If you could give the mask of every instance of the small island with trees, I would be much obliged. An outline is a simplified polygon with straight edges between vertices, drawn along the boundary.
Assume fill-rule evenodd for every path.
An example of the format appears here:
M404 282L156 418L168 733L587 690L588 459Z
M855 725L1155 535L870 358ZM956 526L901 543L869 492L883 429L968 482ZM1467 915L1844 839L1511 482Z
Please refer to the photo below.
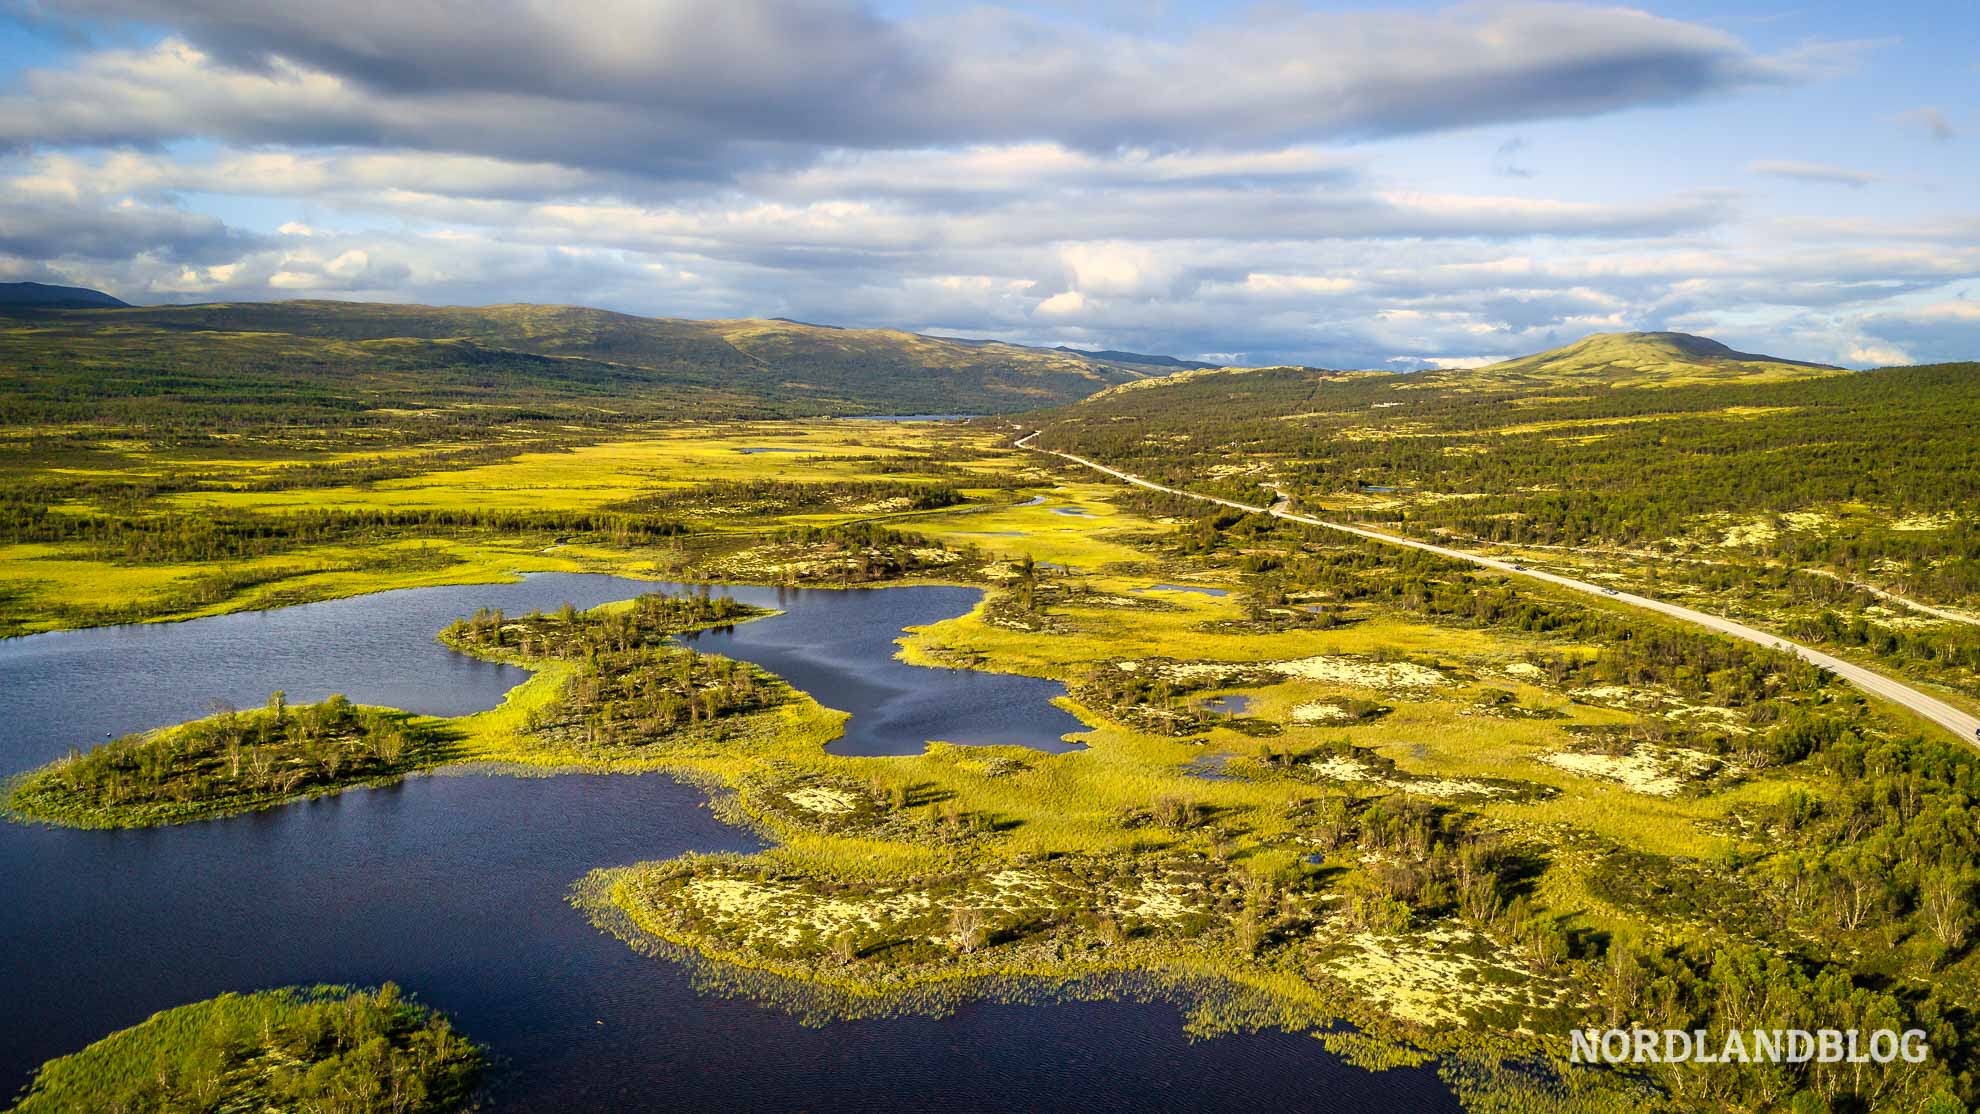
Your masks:
M335 1111L353 1114L450 1114L470 1107L487 1063L482 1049L454 1029L446 1017L411 1000L389 981L375 990L322 986L228 994L167 1010L43 1066L9 1114L75 1114L82 1111L147 1111L162 1114L203 1114L210 1111Z
M399 711L357 705L341 694L312 705L291 705L278 690L261 709L224 711L203 719L119 739L87 751L77 750L17 780L4 799L5 808L22 818L81 827L140 827L239 814L297 799L390 780L451 759L450 734L438 722Z

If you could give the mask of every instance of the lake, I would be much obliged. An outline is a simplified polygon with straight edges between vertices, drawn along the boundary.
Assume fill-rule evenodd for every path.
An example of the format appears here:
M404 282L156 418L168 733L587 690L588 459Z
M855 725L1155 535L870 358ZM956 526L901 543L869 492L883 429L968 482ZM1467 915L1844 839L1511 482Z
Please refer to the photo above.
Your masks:
M1444 1085L1428 1069L1367 1073L1340 1063L1312 1038L1272 1032L1191 1042L1175 1006L1132 1002L964 1005L952 1017L843 1022L812 1029L770 1006L698 993L688 967L638 955L565 904L570 885L590 869L694 851L754 850L757 837L716 821L698 791L653 774L512 778L471 772L429 775L226 820L114 833L0 824L0 974L9 1008L0 1015L0 1096L25 1083L36 1065L164 1008L223 992L294 983L398 981L497 1052L494 1109L533 1111L956 1109L1185 1110L1242 1105L1305 1110L1456 1109ZM417 589L192 622L59 633L0 642L0 685L11 705L0 730L0 768L16 773L82 743L204 714L215 700L251 706L279 687L301 702L342 690L358 700L453 716L492 706L525 672L452 654L432 638L450 619L488 605L515 612L623 598L664 586L603 576L542 574L514 584ZM914 587L877 590L721 589L787 614L696 636L696 646L760 663L853 717L839 746L856 753L911 753L930 737L1060 748L1079 722L1046 702L1063 688L1037 679L911 667L891 659L900 628L958 615L976 603L974 589Z

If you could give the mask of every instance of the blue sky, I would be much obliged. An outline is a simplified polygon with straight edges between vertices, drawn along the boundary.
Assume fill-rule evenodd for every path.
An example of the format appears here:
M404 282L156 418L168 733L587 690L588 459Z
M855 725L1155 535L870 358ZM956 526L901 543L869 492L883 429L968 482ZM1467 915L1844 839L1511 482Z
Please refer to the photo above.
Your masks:
M853 0L604 0L578 19L550 0L269 6L241 0L31 0L0 9L0 278L82 283L143 303L310 297L447 303L574 302L666 316L767 316L1147 351L1234 362L1404 368L1481 362L1615 329L1680 329L1783 355L1864 366L1980 357L1980 11L1971 4L1472 4L858 3Z

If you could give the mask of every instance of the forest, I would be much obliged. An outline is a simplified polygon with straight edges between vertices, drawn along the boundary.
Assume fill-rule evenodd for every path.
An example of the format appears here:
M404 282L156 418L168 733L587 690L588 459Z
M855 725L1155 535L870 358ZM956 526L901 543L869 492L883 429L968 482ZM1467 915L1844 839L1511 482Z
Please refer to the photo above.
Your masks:
M1268 477L1302 504L1352 506L1363 521L1421 534L1446 531L1486 541L1575 547L1657 545L1689 534L1710 516L1832 512L1860 504L1884 514L1883 524L1828 531L1756 531L1751 556L1867 573L1894 562L1915 590L1946 601L1980 594L1980 522L1962 513L1980 503L1980 364L1889 369L1795 382L1628 388L1563 384L1519 388L1467 387L1461 377L1331 374L1290 368L1214 374L1112 393L1038 417L1040 445L1097 459L1153 480L1231 498L1259 501L1258 480ZM1953 514L1933 529L1892 529L1899 518ZM1258 465L1256 472L1229 467L1234 459Z

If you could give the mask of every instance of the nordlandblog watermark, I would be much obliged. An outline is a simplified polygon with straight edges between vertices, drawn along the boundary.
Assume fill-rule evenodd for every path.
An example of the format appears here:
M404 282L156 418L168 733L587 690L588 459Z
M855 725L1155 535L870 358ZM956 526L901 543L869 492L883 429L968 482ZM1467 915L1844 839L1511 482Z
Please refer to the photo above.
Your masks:
M1587 1029L1570 1031L1570 1058L1573 1063L1820 1063L1923 1063L1931 1054L1924 1030L1730 1030L1717 1040L1707 1030Z

